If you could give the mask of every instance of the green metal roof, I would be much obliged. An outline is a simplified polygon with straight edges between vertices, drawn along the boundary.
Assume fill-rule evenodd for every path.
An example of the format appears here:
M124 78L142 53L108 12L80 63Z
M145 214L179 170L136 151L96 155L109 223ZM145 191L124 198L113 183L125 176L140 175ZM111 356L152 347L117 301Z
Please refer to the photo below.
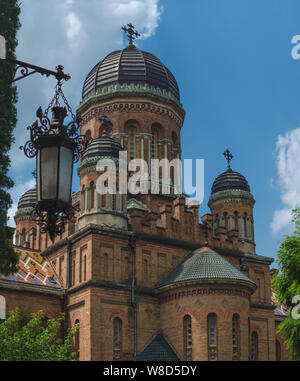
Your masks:
M251 283L253 287L256 284L235 267L226 260L220 255L208 247L203 247L203 248L194 250L173 270L169 274L169 275L157 284L156 288L184 281L193 280L234 280Z

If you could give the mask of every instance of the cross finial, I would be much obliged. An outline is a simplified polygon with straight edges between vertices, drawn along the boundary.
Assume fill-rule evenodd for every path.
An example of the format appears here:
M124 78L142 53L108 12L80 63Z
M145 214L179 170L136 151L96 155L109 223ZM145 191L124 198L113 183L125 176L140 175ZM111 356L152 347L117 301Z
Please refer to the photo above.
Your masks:
M109 135L109 127L113 125L112 124L111 121L108 120L106 115L102 114L104 115L98 119L102 122L101 126L102 130L102 135L105 136Z
M129 45L133 45L133 41L134 39L139 37L141 35L135 30L134 29L134 25L133 27L132 23L130 23L120 28L126 33L129 40Z
M228 163L228 169L232 168L230 166L230 162L234 156L232 154L229 150L230 149L226 149L223 154Z

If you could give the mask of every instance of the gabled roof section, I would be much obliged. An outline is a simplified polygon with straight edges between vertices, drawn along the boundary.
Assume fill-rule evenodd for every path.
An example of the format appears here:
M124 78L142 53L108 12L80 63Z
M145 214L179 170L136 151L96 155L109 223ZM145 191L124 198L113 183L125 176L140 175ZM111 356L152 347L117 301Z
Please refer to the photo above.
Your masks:
M0 274L0 279L6 280L40 286L48 287L52 289L61 289L62 287L58 279L54 273L46 259L41 256L39 252L30 249L14 247L15 251L20 255L19 261L17 265L18 271L12 275L5 277Z
M156 288L185 281L208 280L230 280L246 282L252 287L256 287L255 283L220 255L208 247L203 247L203 248L194 250L186 257L184 259L168 276L157 284Z
M136 358L137 361L180 361L180 359L161 333L157 334L152 340Z

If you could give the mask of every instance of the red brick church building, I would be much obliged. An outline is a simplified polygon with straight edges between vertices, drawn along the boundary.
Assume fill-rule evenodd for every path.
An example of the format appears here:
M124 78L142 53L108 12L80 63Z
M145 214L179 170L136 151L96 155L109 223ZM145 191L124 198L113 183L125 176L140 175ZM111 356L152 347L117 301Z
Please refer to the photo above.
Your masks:
M76 112L82 118L81 133L93 139L82 155L78 171L80 189L72 195L72 203L79 208L72 221L67 224L65 232L52 243L47 234L42 234L31 213L36 203L36 189L31 189L21 197L16 214L15 248L20 254L19 271L11 276L0 278L0 318L5 318L7 312L17 306L28 313L42 309L49 318L65 311L69 326L81 323L74 345L80 360L244 360L284 360L288 357L282 342L276 334L276 327L285 314L272 302L270 266L274 259L256 254L253 209L255 201L246 178L229 167L214 180L208 204L212 212L199 218L198 205L194 202L188 203L185 195L165 194L160 190L157 194L100 195L96 191L96 184L99 174L95 168L99 159L110 158L118 165L119 152L126 149L129 159L142 158L149 164L153 158L170 160L181 157L180 137L185 115L176 80L168 68L153 54L140 50L131 43L124 49L110 53L91 70L83 85L82 100ZM111 123L111 129L104 131L100 118L105 114Z

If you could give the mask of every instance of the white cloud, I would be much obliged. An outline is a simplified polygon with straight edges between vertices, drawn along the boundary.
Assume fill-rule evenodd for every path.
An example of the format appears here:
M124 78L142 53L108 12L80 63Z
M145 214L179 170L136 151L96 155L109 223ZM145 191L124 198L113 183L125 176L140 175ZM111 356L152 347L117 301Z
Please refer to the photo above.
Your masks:
M55 70L55 65L62 64L66 73L71 73L72 79L63 85L63 91L74 112L78 106L81 99L81 92L84 79L93 66L113 50L121 49L126 44L121 28L124 24L132 22L142 35L142 38L147 38L153 35L158 25L162 10L158 0L62 0L41 1L27 0L21 3L21 27L18 33L17 59L50 69ZM25 128L36 119L35 112L40 105L44 111L54 94L55 79L36 74L17 82L19 101L17 105L18 115L18 122L14 132L16 140L10 152L11 162L11 175L15 181L15 176L20 176L24 183L30 177L35 163L34 159L27 159L23 151L19 151L19 146L24 144L29 138L29 131ZM14 199L18 188L14 187L11 192Z
M58 63L63 65L66 73L71 73L72 79L63 85L64 92L74 111L79 105L84 78L95 64L111 51L122 48L124 39L120 26L132 22L142 35L142 38L147 38L153 35L158 25L162 10L158 0L95 0L71 0L65 1L57 0L45 1L27 0L21 4L21 27L18 33L17 59L53 70ZM29 133L25 128L35 120L35 113L38 107L46 108L54 94L55 79L36 74L17 82L19 99L17 107L18 111L18 123L15 130L16 142L12 150L14 158L12 162L12 171L21 172L28 164L28 160L24 160L23 152L19 151L18 147L28 139Z
M12 196L13 203L12 207L8 210L8 218L9 216L8 226L15 227L14 216L16 212L19 199L24 193L30 189L34 188L36 185L36 180L33 178L28 181L24 183L22 181L20 177L16 182L16 184L13 189L11 193L11 198Z
M300 128L298 128L288 132L283 136L279 135L277 140L275 152L278 178L277 182L281 193L281 200L285 207L274 212L273 220L271 224L271 230L275 233L291 227L291 210L298 204L300 207Z

